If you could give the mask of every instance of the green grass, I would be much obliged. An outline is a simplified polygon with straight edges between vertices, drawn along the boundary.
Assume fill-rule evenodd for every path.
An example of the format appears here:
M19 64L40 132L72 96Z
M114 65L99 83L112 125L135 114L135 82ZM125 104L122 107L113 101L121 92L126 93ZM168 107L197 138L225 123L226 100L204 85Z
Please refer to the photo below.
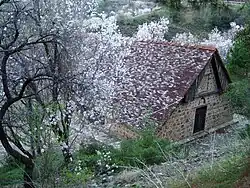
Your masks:
M122 141L120 149L116 151L114 151L113 156L115 160L115 161L118 165L127 166L134 166L142 168L146 165L160 164L161 163L166 161L167 160L164 155L165 153L168 157L168 155L172 155L179 152L180 148L179 146L174 144L169 141L168 140L159 138L154 135L154 131L149 129L140 133L140 138L127 140Z
M243 176L246 172L250 172L249 165L249 158L245 155L237 155L222 161L221 161L217 163L211 167L203 168L199 171L193 176L188 178L188 180L187 180L191 186L199 188L233 188L237 182L237 181L241 180ZM188 187L187 183L183 181L176 181L172 182L170 187L173 188L183 188Z
M97 151L104 154L109 152L110 157L110 161L107 163L114 164L121 166L133 166L143 168L144 165L148 165L159 164L168 160L164 156L163 152L167 155L171 155L179 152L180 148L178 145L174 144L167 140L159 138L154 135L154 130L150 129L143 131L137 133L141 136L135 139L123 140L119 149L115 149L111 147L103 146L96 144L92 144L88 146L83 146L77 153L75 158L83 162L81 163L92 170L96 169L97 163L101 156L97 154Z
M0 187L3 186L9 185L13 185L18 183L22 183L23 179L23 173L22 168L17 166L11 165L5 165L1 167L0 168Z

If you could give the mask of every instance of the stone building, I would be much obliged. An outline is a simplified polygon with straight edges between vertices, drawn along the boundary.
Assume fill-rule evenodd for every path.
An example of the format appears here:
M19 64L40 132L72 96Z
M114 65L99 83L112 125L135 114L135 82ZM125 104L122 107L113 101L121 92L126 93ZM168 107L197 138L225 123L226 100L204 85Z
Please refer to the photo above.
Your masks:
M127 70L124 81L120 83L121 86L113 100L117 107L117 113L116 124L110 127L111 132L122 137L130 138L137 136L136 129L131 129L132 126L140 129L146 126L142 123L150 119L156 123L156 134L161 137L173 140L181 140L191 138L202 135L228 125L232 123L232 114L229 103L223 96L223 92L227 89L230 79L222 61L216 48L210 47L184 45L166 42L160 43L147 41L149 42L136 42L130 50L129 54L125 59L125 66Z

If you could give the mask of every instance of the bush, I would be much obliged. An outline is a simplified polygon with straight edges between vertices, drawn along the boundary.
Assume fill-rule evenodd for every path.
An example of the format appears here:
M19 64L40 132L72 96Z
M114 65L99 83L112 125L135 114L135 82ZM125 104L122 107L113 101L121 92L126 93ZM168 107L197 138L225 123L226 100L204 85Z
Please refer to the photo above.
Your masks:
M172 154L173 153L177 150L177 147L172 144L167 140L159 138L155 136L154 131L148 130L142 133L140 138L132 140L125 140L121 142L121 148L117 151L115 152L113 157L114 157L117 165L132 166L137 166L141 168L147 165L159 164L167 160L164 155Z
M156 0L156 2L167 6L173 9L178 10L182 7L181 2L181 0Z
M78 152L76 156L76 160L78 160L82 161L83 165L87 166L89 168L93 171L95 171L96 166L99 158L97 151L101 151L105 150L105 146L101 145L103 144L96 143L92 143L94 144L90 144L83 146L85 145L82 145Z
M142 25L144 23L150 23L148 22L159 20L162 16L157 13L158 12L154 12L152 13L151 13L139 16L134 17L130 17L120 16L120 17L117 21L117 23L122 34L126 36L133 36L133 35L137 30L139 25Z
M1 167L0 168L0 187L8 185L21 184L23 183L23 172L22 168L18 166L9 165L5 165Z
M68 164L65 164L64 158L61 150L51 147L43 153L42 154L42 155L37 157L35 161L35 180L37 184L42 187L69 187L70 185L75 186L81 185L85 183L89 178L93 176L93 173L91 168L87 168L89 167L87 166L92 164L90 163L87 165L80 160L78 160L77 156L74 156L72 161ZM89 155L85 154L84 155L87 160ZM88 151L89 154L92 151Z
M0 187L3 186L7 185L11 185L23 183L23 171L22 169L23 165L16 161L16 160L9 156L6 156L4 160L3 161L2 165L0 168Z
M101 143L93 143L86 145L82 145L79 151L77 152L75 161L80 161L81 165L80 165L82 169L87 169L88 173L92 172L91 173L98 176L101 175L108 175L116 171L117 169L115 164L114 163L114 159L112 156L112 152L113 154L115 150L113 147L105 145Z
M178 151L179 147L173 144L169 141L165 139L158 138L152 130L147 130L142 132L140 138L137 139L123 140L119 149L112 148L112 147L101 144L93 144L81 147L76 156L76 161L81 161L81 168L87 168L92 171L95 175L107 174L119 171L118 167L129 166L134 166L142 168L147 165L159 164L167 160L166 156L172 155Z
M245 43L247 43L247 39L241 40L243 39L239 39L235 41L233 48L232 48L228 57L229 63L227 67L231 75L234 79L235 80L241 80L249 77L250 69L250 54L248 45Z
M84 168L80 167L83 165L78 161L79 164L75 166L74 171L73 169L71 170L65 168L62 172L61 174L62 180L62 184L64 185L66 184L67 186L71 185L75 186L79 185L80 188L82 184L83 186L87 181L88 180L93 176L93 173L87 168L86 167Z
M239 136L243 139L250 139L250 125L248 124L247 124L244 130L243 130L239 132Z
M51 147L35 159L35 167L34 180L36 184L42 187L64 187L64 185L71 186L78 186L85 184L88 180L94 176L102 181L106 181L112 174L123 170L123 167L133 166L142 168L146 165L160 164L162 162L167 161L166 156L174 154L177 151L178 147L174 145L167 140L156 137L152 129L141 132L140 138L132 140L123 140L119 149L99 143L94 143L86 145L82 145L78 151L74 153L72 162L66 166L64 164L64 159L61 153L61 151ZM0 186L16 182L22 183L23 172L19 165L12 160L8 158L8 164L4 164L4 166L0 168Z
M232 83L229 88L229 89L226 94L230 101L232 105L234 111L239 114L243 115L247 117L250 117L250 89L249 80L242 80Z
M64 167L64 159L61 150L57 149L53 147L49 147L45 152L38 156L37 157L35 160L35 164L34 175L33 174L34 181L42 187L46 185L50 185L52 187L58 180L60 176L61 172Z
M152 21L156 21L163 17L167 17L170 21L169 30L166 34L166 39L171 40L176 33L189 32L196 35L200 35L205 38L209 32L216 27L220 30L223 31L230 29L230 23L241 17L241 13L234 9L226 6L222 6L215 8L210 5L208 5L196 10L196 9L188 7L181 7L179 11L179 9L172 8L166 5L167 6L163 6L159 9L143 15L132 17L120 16L117 23L122 34L126 36L132 36L137 30L138 26L144 23L148 23Z
M232 48L228 57L229 61L229 63L227 67L231 75L231 76L235 82L231 85L227 94L232 103L232 107L233 106L235 111L240 114L245 116L250 117L250 67L250 51L249 53L250 45L250 26L248 25L240 32L238 34L235 42L233 48Z

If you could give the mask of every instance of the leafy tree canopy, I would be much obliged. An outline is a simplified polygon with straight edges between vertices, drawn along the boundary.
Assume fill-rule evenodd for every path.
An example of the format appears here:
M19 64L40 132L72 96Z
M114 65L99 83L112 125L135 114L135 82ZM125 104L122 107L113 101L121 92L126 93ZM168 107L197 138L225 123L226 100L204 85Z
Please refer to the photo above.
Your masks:
M237 80L240 79L240 80L245 79L249 79L250 77L250 32L250 28L248 25L245 29L240 32L239 33L236 38L236 40L232 48L228 58L229 60L229 62L228 69L232 77L233 78Z
M250 117L250 62L250 28L248 24L237 36L234 44L228 57L229 61L229 63L227 67L230 73L232 78L235 82L230 86L229 91L227 94L232 103L234 109L237 113Z

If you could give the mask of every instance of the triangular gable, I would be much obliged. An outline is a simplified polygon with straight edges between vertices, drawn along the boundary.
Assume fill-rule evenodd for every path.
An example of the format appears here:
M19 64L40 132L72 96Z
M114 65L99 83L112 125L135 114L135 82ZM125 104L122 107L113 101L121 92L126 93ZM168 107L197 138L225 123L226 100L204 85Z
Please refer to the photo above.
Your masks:
M220 93L224 92L227 88L229 83L231 83L231 81L228 73L221 59L217 50L216 50L212 56L211 57L207 64L197 77L195 79L185 95L184 100L184 102L193 101L196 97L213 93Z

